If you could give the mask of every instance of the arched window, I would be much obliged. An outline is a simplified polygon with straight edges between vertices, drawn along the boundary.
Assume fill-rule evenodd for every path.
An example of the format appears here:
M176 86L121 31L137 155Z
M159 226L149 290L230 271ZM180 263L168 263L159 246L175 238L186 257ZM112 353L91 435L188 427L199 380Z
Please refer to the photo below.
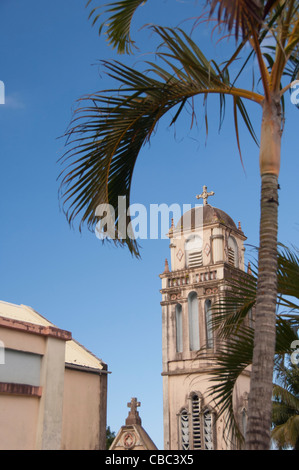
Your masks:
M188 412L188 408L184 408L179 414L180 426L180 439L181 449L186 450L213 450L215 446L214 439L214 433L213 429L214 423L214 413L209 408L202 409L202 398L200 394L192 392L189 397L189 414Z
M237 243L234 237L230 236L228 240L228 263L236 267L239 267L238 252L238 248Z
M188 450L190 449L189 436L189 417L186 409L185 409L181 411L180 416L180 429L181 449L184 450Z
M212 300L208 299L205 302L205 313L206 333L206 342L207 348L212 348L213 346L213 339L212 320L212 316L211 301Z
M198 306L198 301L196 292L191 292L188 297L188 308L189 330L189 345L191 351L195 351L200 349L199 330Z
M186 267L190 267L189 268L193 267L202 266L203 265L202 256L202 238L197 235L193 235L189 237L185 243L186 263Z
M182 306L179 304L177 304L175 308L176 326L176 351L178 352L182 352L183 350L183 340L182 321Z

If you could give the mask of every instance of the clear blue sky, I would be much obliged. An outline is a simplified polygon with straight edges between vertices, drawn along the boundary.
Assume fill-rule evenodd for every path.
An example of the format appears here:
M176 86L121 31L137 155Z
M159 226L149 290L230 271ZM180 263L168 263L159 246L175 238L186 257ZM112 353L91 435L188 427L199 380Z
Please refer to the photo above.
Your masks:
M5 83L6 105L0 105L0 148L1 156L0 189L1 230L0 235L0 300L31 306L59 327L71 331L74 338L107 363L110 371L108 391L108 424L115 433L123 425L128 412L127 403L135 395L142 404L140 410L143 425L159 448L163 448L160 279L169 250L167 239L142 240L142 260L133 259L127 250L103 244L85 228L82 233L70 229L59 206L57 177L61 169L57 161L64 151L63 135L70 121L76 100L85 94L112 87L112 81L103 74L98 60L115 58L115 54L89 23L84 0L0 0L0 79ZM210 129L207 145L201 105L198 106L198 129L189 130L187 119L177 124L175 131L167 128L168 120L163 120L150 144L143 149L135 169L132 192L132 202L143 204L148 208L150 204L197 204L195 197L205 185L216 193L210 203L229 213L236 222L240 221L250 244L257 245L259 225L259 190L258 149L241 127L241 135L245 172L241 165L234 137L232 116L229 110L222 131L218 134L218 109L212 101L209 107ZM287 118L282 152L279 241L298 246L298 126L299 112L286 97ZM145 23L155 22L174 27L181 19L199 14L199 1L149 0L136 17L136 29ZM200 47L209 55L216 52L217 61L224 59L225 42L218 51L205 27L197 32ZM135 35L141 52L134 58L119 57L129 65L146 57L141 53L151 51L153 39L146 30ZM260 110L253 110L253 118L259 135Z

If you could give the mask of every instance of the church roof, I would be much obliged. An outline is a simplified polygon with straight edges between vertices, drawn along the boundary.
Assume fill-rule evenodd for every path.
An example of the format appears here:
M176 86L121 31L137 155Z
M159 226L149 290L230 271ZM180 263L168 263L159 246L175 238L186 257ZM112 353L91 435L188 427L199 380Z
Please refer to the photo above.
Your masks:
M0 317L8 319L44 327L53 327L57 328L56 326L29 306L22 305L18 305L3 301L0 301ZM85 368L102 370L106 368L106 364L90 352L75 340L71 339L66 341L65 363L68 364Z
M209 225L215 223L221 223L228 227L233 229L238 230L232 218L226 213L222 210L214 207L208 204L204 205L193 208L185 213L179 220L176 226L176 230L186 230L198 228L201 224L205 225Z

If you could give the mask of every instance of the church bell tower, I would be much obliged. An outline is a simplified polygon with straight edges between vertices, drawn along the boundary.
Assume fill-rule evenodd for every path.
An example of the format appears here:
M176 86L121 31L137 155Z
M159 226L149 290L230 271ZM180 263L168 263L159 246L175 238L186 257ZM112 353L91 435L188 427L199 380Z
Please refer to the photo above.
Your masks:
M197 206L184 214L176 225L172 223L168 235L170 242L170 266L166 259L164 272L160 276L162 283L162 353L164 450L213 450L228 449L228 445L223 438L224 425L223 418L218 416L208 392L210 385L209 374L214 365L211 355L216 352L217 342L210 324L211 310L232 275L244 274L244 242L246 238L239 223L238 227L227 213L208 204L208 197L214 196L214 192L209 193L204 185L202 194L198 195L196 199L203 199L203 205ZM249 375L245 374L238 386L236 401L246 414L246 400L249 389ZM199 351L209 351L209 358L202 353L199 359Z

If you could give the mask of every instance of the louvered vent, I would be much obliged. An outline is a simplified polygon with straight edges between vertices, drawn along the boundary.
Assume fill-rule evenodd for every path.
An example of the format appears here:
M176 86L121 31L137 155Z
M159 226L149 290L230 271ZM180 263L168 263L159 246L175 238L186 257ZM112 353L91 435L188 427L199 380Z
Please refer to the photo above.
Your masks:
M212 416L210 412L205 412L204 415L204 448L207 450L213 450L212 428Z
M235 254L234 249L230 248L228 248L228 260L229 264L233 265L234 267L235 263Z
M188 267L196 267L201 266L203 265L202 252L203 251L198 251L196 252L192 252L188 254Z
M200 404L199 397L195 394L192 399L192 415L193 437L193 448L194 450L199 449L201 449L201 441L200 410Z
M185 450L189 450L190 446L189 445L189 418L186 410L183 410L181 413L181 439L182 449Z

